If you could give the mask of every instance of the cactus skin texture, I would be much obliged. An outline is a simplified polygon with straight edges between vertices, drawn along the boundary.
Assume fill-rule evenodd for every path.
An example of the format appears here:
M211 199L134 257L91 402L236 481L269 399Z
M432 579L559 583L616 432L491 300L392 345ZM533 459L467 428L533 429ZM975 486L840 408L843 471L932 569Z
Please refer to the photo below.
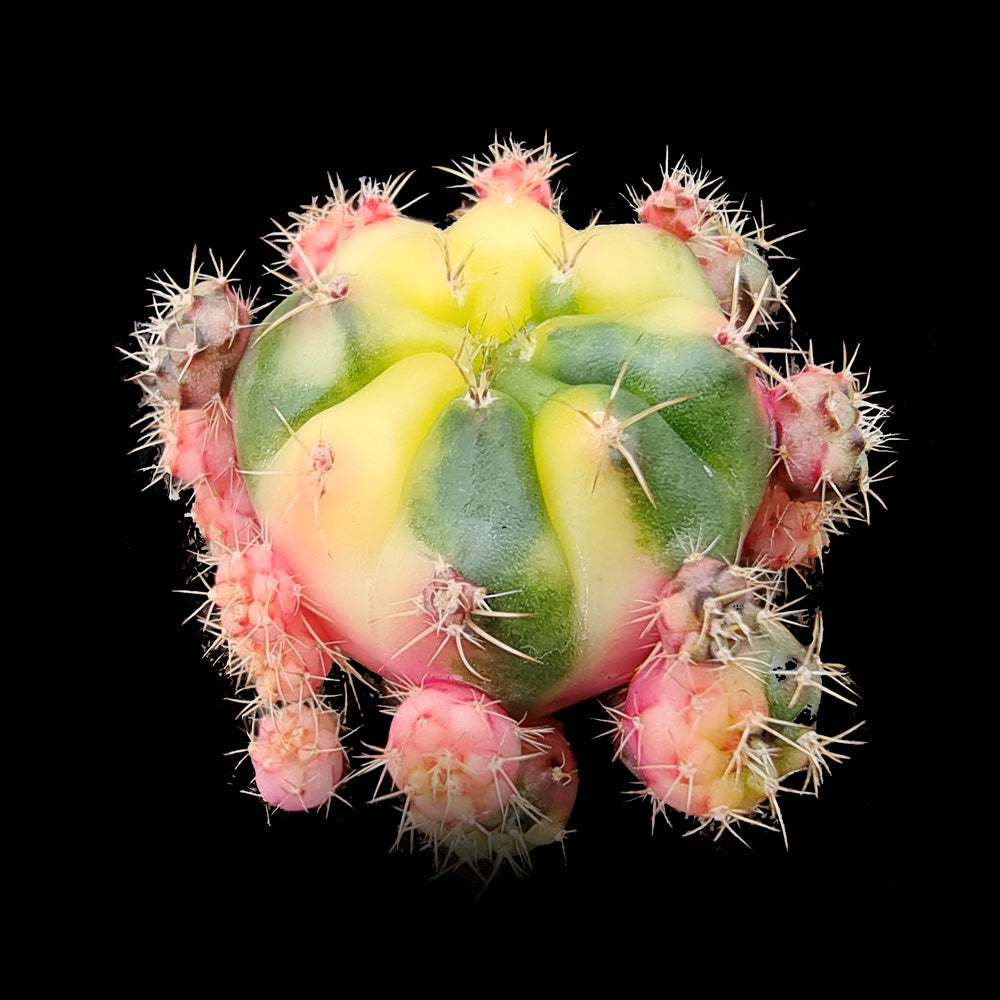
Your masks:
M145 443L157 451L156 475L187 494L203 541L209 627L243 696L257 790L268 806L286 810L329 808L348 778L378 773L374 799L393 799L403 811L396 838L434 849L439 865L522 866L531 848L564 840L577 788L576 762L556 712L586 699L602 698L620 757L660 815L688 814L695 829L736 832L740 824L783 829L781 789L815 791L850 739L816 732L821 693L852 701L844 669L820 660L821 617L799 638L803 616L790 608L786 587L814 570L830 540L847 522L869 517L872 453L884 449L883 409L872 403L859 376L789 351L776 355L755 344L775 327L786 298L768 263L782 253L706 176L668 163L660 187L634 199L639 222L573 229L562 219L551 180L564 164L546 146L531 151L511 142L455 167L472 198L447 230L409 218L396 206L404 177L348 194L339 183L274 235L291 290L267 316L236 292L221 265L208 277L193 264L186 283L162 278L152 320L136 330L139 380L150 408ZM393 720L383 749L350 755L342 741L353 709L349 691L378 675ZM792 358L780 371L771 357Z

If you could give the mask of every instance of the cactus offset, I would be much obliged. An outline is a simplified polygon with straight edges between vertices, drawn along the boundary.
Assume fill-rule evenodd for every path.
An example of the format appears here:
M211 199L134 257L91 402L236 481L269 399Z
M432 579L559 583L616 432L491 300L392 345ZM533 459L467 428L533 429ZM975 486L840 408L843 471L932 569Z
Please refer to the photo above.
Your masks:
M698 828L765 824L789 781L815 791L847 735L819 737L814 722L823 691L849 701L844 670L819 659L820 618L803 644L784 601L788 571L806 574L844 523L869 516L870 455L884 446L883 409L873 404L855 374L816 364L811 356L781 372L751 340L775 326L786 295L767 265L777 248L704 175L668 165L660 188L635 201L640 222L573 229L560 216L551 178L564 164L549 151L497 143L489 156L453 168L472 192L472 202L445 231L407 217L396 204L404 178L313 201L276 235L291 292L269 315L258 318L222 273L163 282L155 317L136 334L158 476L191 491L193 518L204 537L210 625L246 697L257 791L271 807L296 810L328 805L347 775L380 772L376 796L401 802L400 831L436 849L442 862L523 861L534 846L563 840L578 785L574 757L555 713L585 699L603 697L613 720L618 754L640 781L657 814L688 813ZM386 747L352 772L341 739L348 705L332 708L330 671L361 677L360 667L382 677L393 718Z

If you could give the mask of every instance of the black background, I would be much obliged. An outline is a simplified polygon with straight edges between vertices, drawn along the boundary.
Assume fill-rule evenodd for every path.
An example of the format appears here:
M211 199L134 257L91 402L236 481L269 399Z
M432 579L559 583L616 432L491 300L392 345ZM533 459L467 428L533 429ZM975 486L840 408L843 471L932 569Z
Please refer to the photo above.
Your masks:
M48 663L57 715L50 791L54 930L63 936L275 939L318 924L341 942L371 930L391 941L452 919L464 935L486 922L512 936L563 942L588 930L610 947L654 931L676 937L802 939L943 934L952 791L943 690L947 648L934 625L947 575L936 567L945 467L943 340L955 299L949 279L947 65L940 41L926 34L771 34L710 43L707 34L584 31L583 42L547 35L408 36L313 28L300 34L61 34L50 44L52 171L48 194L56 384L52 438L71 463L53 462L53 519ZM237 753L244 743L226 683L202 656L202 631L184 620L200 603L184 593L195 567L182 506L148 484L134 447L139 395L118 352L146 311L151 274L185 274L194 244L239 265L244 284L278 292L262 270L276 255L260 241L287 213L327 190L327 170L348 183L417 170L405 192L433 191L412 213L441 222L461 197L433 166L485 151L496 133L574 156L559 178L569 222L630 221L624 188L657 181L666 152L704 166L782 231L807 230L786 245L803 268L790 289L797 334L826 361L861 343L860 361L895 412L888 428L900 437L892 479L877 489L889 507L833 544L817 594L826 620L825 659L847 664L864 700L857 711L831 710L824 731L867 720L851 761L836 768L817 799L787 797L788 851L778 835L750 830L751 850L731 838L683 837L685 823L650 825L648 807L625 796L630 777L611 757L595 704L565 715L581 767L581 790L565 852L538 852L527 879L502 874L476 902L476 887L460 877L429 881L430 859L391 851L395 820L391 807L364 805L371 786L350 787L329 817L267 814L245 791L252 775ZM378 722L358 735L378 741Z

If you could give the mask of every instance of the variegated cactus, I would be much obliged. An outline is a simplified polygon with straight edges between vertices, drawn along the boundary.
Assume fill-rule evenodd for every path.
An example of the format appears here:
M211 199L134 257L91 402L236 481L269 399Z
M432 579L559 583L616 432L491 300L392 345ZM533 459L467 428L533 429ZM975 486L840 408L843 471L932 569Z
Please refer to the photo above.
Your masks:
M440 859L491 863L564 838L580 776L557 714L569 705L599 697L608 711L616 753L641 782L657 813L686 812L697 826L734 830L739 822L772 826L782 787L815 790L850 738L817 734L820 693L851 697L843 668L821 661L819 614L804 632L784 593L788 574L812 571L835 531L869 513L871 454L884 447L883 410L871 401L858 374L815 363L810 354L761 346L779 320L786 294L768 264L780 251L706 176L668 165L659 187L634 198L638 222L573 229L561 217L551 179L564 164L548 150L497 143L488 157L456 166L471 201L446 230L407 217L397 205L403 178L315 200L276 235L290 291L266 316L235 292L226 273L162 280L153 318L135 334L158 473L192 500L192 516L204 538L210 626L246 701L257 790L269 806L289 810L328 806L348 778L379 771L373 795L398 800L404 814L399 829L438 849ZM394 716L385 747L348 751L343 742L352 709L331 697L331 670L357 684L379 675Z

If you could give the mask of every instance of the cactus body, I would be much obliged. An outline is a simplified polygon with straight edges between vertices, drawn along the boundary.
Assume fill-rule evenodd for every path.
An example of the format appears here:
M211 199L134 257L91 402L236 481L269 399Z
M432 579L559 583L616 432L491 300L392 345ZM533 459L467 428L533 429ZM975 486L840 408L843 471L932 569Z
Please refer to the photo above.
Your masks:
M662 187L637 203L639 223L573 229L560 217L550 181L560 164L549 151L497 145L491 158L459 168L476 199L446 230L402 216L393 202L402 183L366 183L350 198L338 184L326 203L310 205L281 236L292 291L268 316L254 316L222 277L166 287L154 321L139 332L144 385L153 408L150 442L162 450L161 472L191 489L213 576L211 621L247 693L255 730L251 753L261 797L279 809L328 804L346 772L340 718L327 704L323 679L334 664L350 676L360 666L382 677L396 712L385 749L354 773L382 770L380 791L403 805L402 825L462 861L523 856L531 847L563 838L578 780L571 750L553 712L603 695L618 733L617 750L660 812L679 809L703 825L754 822L795 772L816 787L833 753L814 727L820 692L847 681L819 658L819 624L804 642L794 637L781 601L787 570L807 570L821 555L836 524L867 512L870 453L881 445L880 418L854 375L805 361L800 371L778 372L750 342L756 328L771 326L785 290L769 274L766 243L719 192L681 166L664 174Z

